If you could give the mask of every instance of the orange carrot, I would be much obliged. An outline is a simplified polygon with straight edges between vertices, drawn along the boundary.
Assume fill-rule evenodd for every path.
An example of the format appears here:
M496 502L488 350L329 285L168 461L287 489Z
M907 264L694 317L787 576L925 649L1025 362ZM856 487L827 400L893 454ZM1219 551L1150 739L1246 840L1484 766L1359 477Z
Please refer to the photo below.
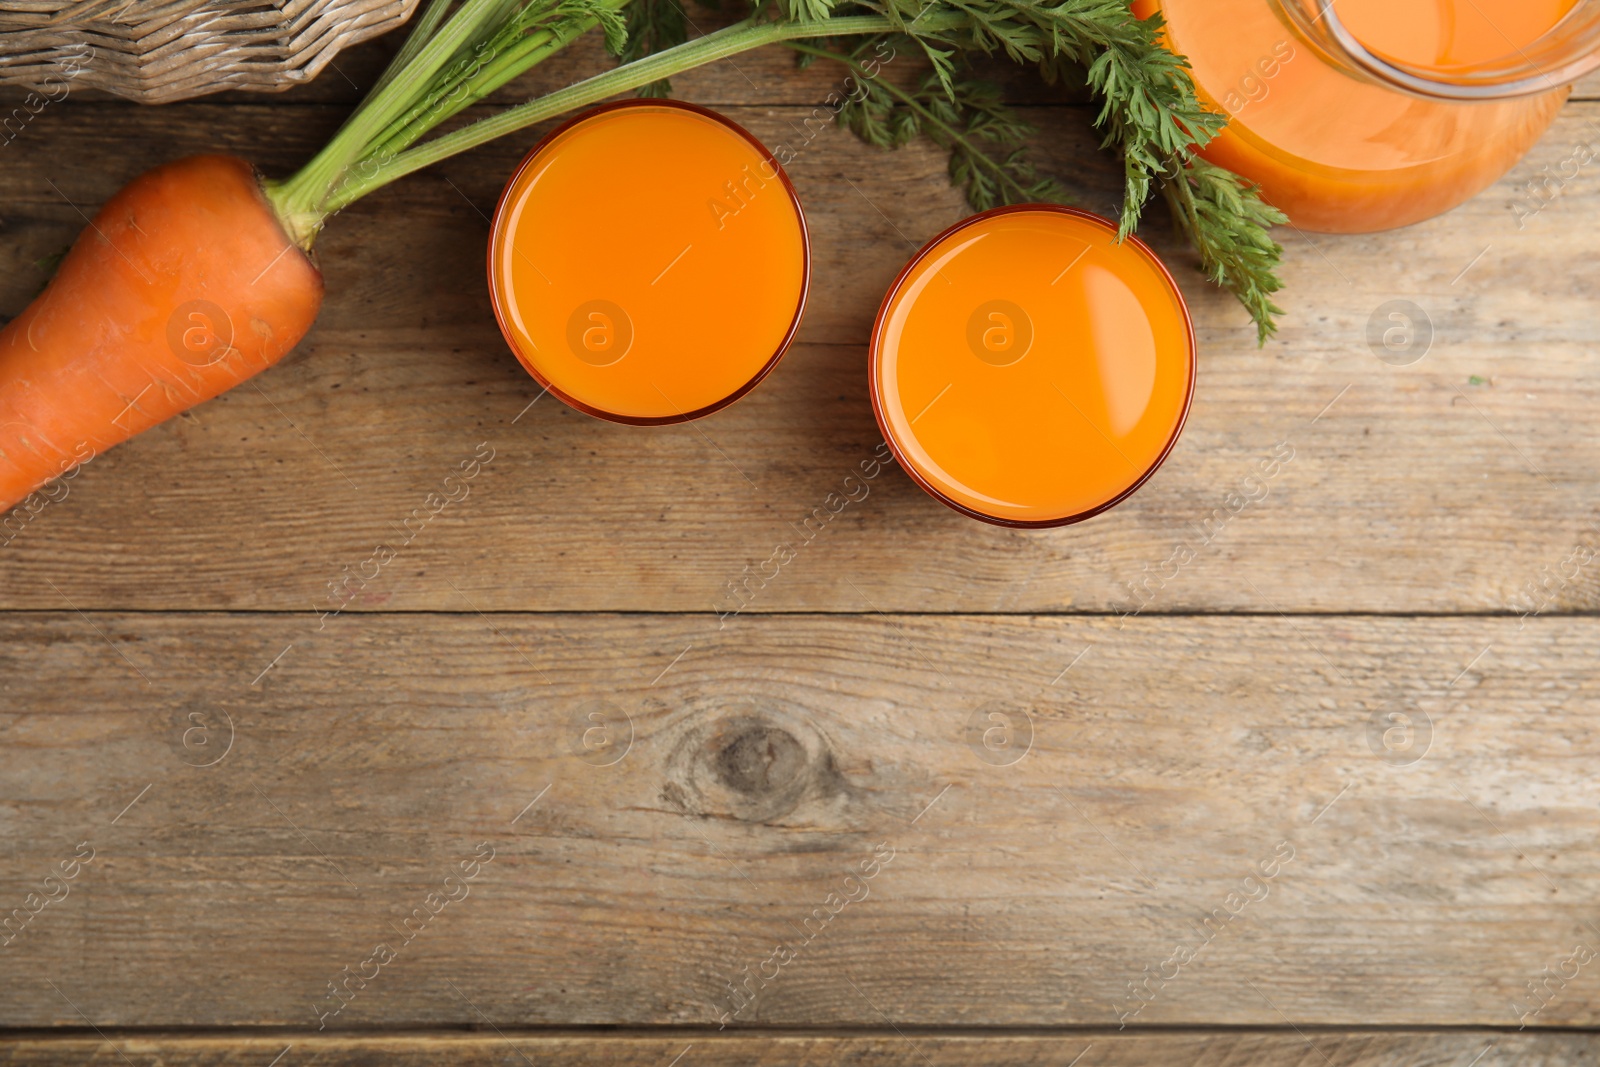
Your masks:
M230 156L198 156L161 166L136 179L107 202L70 250L46 290L0 333L0 512L88 458L249 378L280 360L306 334L320 307L324 286L320 272L285 232L249 164Z

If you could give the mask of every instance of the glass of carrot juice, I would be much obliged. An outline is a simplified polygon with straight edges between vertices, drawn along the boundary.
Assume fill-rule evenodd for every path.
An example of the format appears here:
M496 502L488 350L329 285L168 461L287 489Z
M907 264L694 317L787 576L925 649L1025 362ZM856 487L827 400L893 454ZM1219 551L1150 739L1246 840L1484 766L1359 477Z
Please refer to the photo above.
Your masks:
M672 100L640 100L605 105L586 112L547 135L516 169L500 200L491 227L488 261L489 286L495 315L512 352L535 379L567 404L604 420L643 425L681 422L710 414L744 395L774 368L797 332L807 296L810 260L806 222L791 182L773 155L742 127L708 109Z
M1054 205L1023 205L995 209L964 220L933 239L904 268L881 303L871 338L869 384L877 422L899 463L923 489L956 511L989 523L1013 527L1055 527L1088 519L1123 501L1151 476L1174 447L1186 419L1196 382L1195 336L1185 303L1170 274L1151 250L1134 236L1118 243L1115 224L1094 214Z

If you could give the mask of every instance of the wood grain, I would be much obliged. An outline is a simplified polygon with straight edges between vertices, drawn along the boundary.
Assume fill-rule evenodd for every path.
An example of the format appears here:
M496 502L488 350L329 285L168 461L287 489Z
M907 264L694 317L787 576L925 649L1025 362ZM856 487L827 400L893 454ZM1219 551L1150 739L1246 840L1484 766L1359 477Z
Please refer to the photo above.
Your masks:
M797 69L793 51L769 46L671 78L674 93L719 105L782 104L817 104L842 80L843 70L820 63L804 71ZM360 101L404 40L403 30L341 53L320 78L282 94L231 92L201 98L204 102L252 107L332 103L350 108ZM488 97L495 104L513 104L612 68L617 62L605 50L598 34L591 33ZM1050 87L1039 77L1034 68L979 56L974 60L973 71L1004 86L1007 99L1023 105L1088 99L1081 82ZM731 24L747 12L732 4L717 12L688 2L682 5L694 34L704 34ZM0 86L0 103L19 107L27 92L16 87ZM92 90L75 90L72 98L105 102L117 99ZM920 75L927 66L904 54L893 62Z
M2 552L0 605L31 610L82 604L131 609L294 609L318 604L326 572L389 535L463 451L488 438L503 454L475 499L425 546L432 561L470 559L482 578L484 610L710 610L726 581L760 562L879 441L864 390L864 343L879 294L915 244L965 213L937 152L922 145L884 154L833 130L818 136L792 170L812 220L816 260L813 300L800 345L752 397L695 426L643 431L599 423L545 400L519 417L537 393L498 338L480 279L486 220L501 181L534 134L486 149L385 190L335 219L319 247L330 290L323 322L283 367L91 464L66 503L48 509ZM1126 505L1077 528L1041 533L994 530L947 512L894 471L858 514L847 515L755 610L1117 611L1512 611L1530 583L1547 585L1546 610L1593 611L1600 599L1592 568L1558 581L1547 577L1587 534L1598 469L1588 425L1596 405L1596 275L1582 269L1600 181L1585 167L1520 231L1513 210L1520 184L1568 157L1600 106L1577 103L1507 181L1446 216L1397 233L1341 238L1284 233L1287 313L1279 339L1259 350L1237 305L1199 279L1155 215L1148 234L1176 263L1203 340L1197 403L1183 440L1160 474ZM72 102L50 113L48 150L14 155L0 176L5 215L0 311L20 309L40 279L31 262L69 242L88 209L145 166L184 152L223 147L283 174L335 128L343 108L193 105L156 110ZM1081 190L1085 205L1109 211L1118 185L1079 108L1040 109L1044 158ZM1369 318L1389 299L1416 301L1433 319L1432 351L1410 367L1381 363L1364 341ZM444 608L448 591L410 571L357 608ZM770 142L796 137L803 109L734 106L727 111ZM1296 451L1264 499L1232 512L1246 479L1284 441ZM1188 545L1194 557L1177 576L1168 562Z
M871 1035L776 1034L759 1036L716 1036L693 1031L678 1035L553 1035L513 1031L501 1033L341 1036L294 1033L258 1037L107 1034L105 1041L93 1036L0 1038L0 1064L54 1065L123 1064L122 1056L172 1067L261 1067L284 1051L283 1067L337 1064L349 1067L423 1067L431 1064L470 1067L526 1062L584 1067L660 1067L676 1061L686 1067L858 1064L864 1067L918 1062L933 1067L1005 1064L1010 1067L1162 1067L1178 1063L1202 1067L1442 1067L1474 1063L1476 1067L1575 1067L1592 1064L1600 1051L1600 1039L1591 1034L1509 1034L1491 1031L1439 1033L1354 1032L1268 1033L1207 1032L1128 1035L1102 1032L992 1036L888 1031Z
M487 212L536 130L410 178L337 217L318 246L330 294L320 327L280 368L87 466L66 499L0 538L0 1059L0 1063L501 1063L857 1063L1405 1067L1592 1064L1600 1021L1600 878L1595 533L1596 282L1586 227L1600 203L1592 165L1528 200L1526 183L1563 170L1600 115L1591 83L1508 179L1453 213L1399 233L1338 238L1287 232L1283 332L1264 349L1153 213L1145 234L1176 266L1203 341L1199 394L1184 440L1157 478L1111 515L1053 534L992 530L946 512L890 468L835 516L827 500L880 444L864 391L865 341L880 293L914 246L967 212L927 145L881 154L834 130L804 141L804 121L837 80L772 49L678 79L679 91L802 153L791 170L812 222L815 289L801 341L761 390L696 426L642 431L602 424L538 397L494 330L480 281ZM395 41L355 51L304 91L145 110L80 94L36 117L0 166L0 314L20 310L92 208L140 170L187 152L226 149L287 174L332 133ZM1005 89L1039 123L1039 158L1094 210L1115 211L1119 185L1076 92L1003 70ZM1432 318L1432 348L1410 367L1380 363L1364 339L1373 312L1390 299L1413 300ZM507 99L562 85L606 62L588 42L504 91ZM423 501L482 441L494 451L466 498L429 517ZM800 549L776 574L762 566L779 543Z
M303 616L38 613L0 616L0 904L17 909L86 841L95 855L0 955L0 1025L376 1027L477 1025L922 1026L1312 1025L1596 1026L1600 960L1571 960L1576 945L1600 946L1598 620L1258 616L1130 619L874 615L738 617L721 629L695 616L477 615L481 576L455 572L459 614ZM493 851L466 892L419 929L404 924L483 846Z
M804 71L796 70L791 52L772 46L694 70L672 79L675 92L710 105L787 104L816 104L836 85L840 78L823 63ZM280 95L233 92L203 98L208 102L250 106L328 103L352 106L361 100L405 38L404 30L341 53L319 79ZM609 68L616 62L606 54L597 34L591 34L491 95L490 102L513 104ZM1088 99L1083 85L1047 86L1031 68L980 56L973 59L974 73L1003 85L1007 100L1023 106ZM713 11L690 2L682 4L694 34L704 34L733 23L744 11L732 4ZM1582 79L1573 89L1573 100L1600 99L1599 74ZM19 106L27 93L16 87L0 86L0 105ZM86 89L74 94L76 98L105 101L111 97Z

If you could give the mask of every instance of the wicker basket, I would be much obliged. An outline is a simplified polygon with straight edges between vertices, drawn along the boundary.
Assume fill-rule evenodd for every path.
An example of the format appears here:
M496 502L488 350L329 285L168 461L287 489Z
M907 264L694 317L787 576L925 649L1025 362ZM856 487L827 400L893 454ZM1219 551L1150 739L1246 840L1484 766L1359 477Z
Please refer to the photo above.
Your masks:
M390 30L409 18L418 0L0 0L0 84L24 85L57 100L72 88L95 88L145 103L167 102L230 89L265 92L279 91L314 78L342 48Z

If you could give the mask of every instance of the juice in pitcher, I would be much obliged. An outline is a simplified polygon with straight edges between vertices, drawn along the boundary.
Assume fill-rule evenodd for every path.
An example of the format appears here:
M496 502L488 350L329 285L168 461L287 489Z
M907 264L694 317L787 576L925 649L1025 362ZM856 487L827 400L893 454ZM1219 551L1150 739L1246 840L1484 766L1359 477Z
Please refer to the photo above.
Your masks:
M1307 0L1144 0L1133 7L1142 17L1159 9L1166 19L1168 46L1188 57L1200 97L1231 117L1228 126L1201 154L1257 183L1265 198L1303 228L1325 232L1365 232L1406 225L1443 212L1481 191L1512 167L1550 125L1568 92L1561 78L1573 71L1552 61L1555 50L1578 48L1577 32L1592 23L1592 12L1579 17L1580 0Z

